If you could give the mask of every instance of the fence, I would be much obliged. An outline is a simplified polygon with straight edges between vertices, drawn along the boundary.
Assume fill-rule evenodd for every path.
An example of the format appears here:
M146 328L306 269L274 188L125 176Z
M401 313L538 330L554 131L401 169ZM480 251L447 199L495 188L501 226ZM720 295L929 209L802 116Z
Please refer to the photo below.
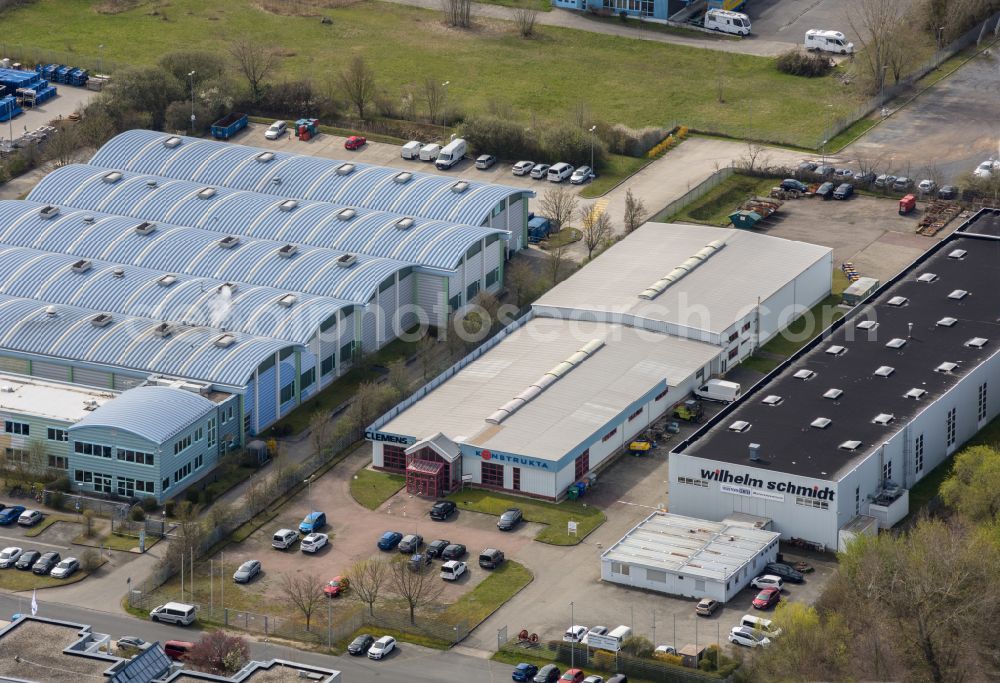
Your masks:
M679 198L672 201L657 214L653 220L663 222L689 204L703 196L729 178L734 173L734 169L731 165L720 169L692 188Z

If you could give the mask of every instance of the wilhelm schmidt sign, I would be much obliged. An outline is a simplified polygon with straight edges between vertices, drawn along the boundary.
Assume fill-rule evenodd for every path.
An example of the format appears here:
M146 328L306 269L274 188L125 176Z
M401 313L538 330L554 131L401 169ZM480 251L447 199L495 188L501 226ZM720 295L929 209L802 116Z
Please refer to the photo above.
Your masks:
M734 475L729 470L723 469L710 470L702 469L701 474L702 479L719 482L724 485L729 484L738 485L728 487L728 493L736 493L740 495L753 495L739 490L731 490L738 488L785 493L801 497L814 498L820 500L833 501L836 492L831 487L825 487L821 489L818 485L806 486L799 485L792 481L770 481L757 478L748 474ZM769 497L760 495L755 497Z

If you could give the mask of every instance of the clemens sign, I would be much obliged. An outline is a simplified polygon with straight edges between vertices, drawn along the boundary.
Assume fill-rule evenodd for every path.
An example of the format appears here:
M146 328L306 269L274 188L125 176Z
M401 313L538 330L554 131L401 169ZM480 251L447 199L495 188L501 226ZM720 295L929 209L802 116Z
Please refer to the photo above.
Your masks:
M416 442L413 437L409 437L369 430L365 430L365 439L370 441L401 445L410 445Z
M813 498L818 500L833 501L836 492L830 487L821 488L817 485L809 486L799 485L792 481L777 481L765 480L746 474L735 475L728 470L724 469L709 470L701 469L701 478L706 480L719 482L724 485L733 484L737 486L722 486L723 492L778 500L777 495L773 498L760 494L765 491L771 491L779 493L787 493L795 496Z
M487 449L475 449L474 454L485 462L491 462L501 464L508 464L520 467L528 467L548 470L552 469L553 463L543 460L522 456L504 453Z

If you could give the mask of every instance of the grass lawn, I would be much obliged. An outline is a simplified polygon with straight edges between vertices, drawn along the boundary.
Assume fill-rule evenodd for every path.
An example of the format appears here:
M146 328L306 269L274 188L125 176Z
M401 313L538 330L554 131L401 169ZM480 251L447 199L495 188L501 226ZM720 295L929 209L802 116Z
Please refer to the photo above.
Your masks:
M658 216L655 220L665 220L691 222L723 227L729 225L728 215L737 209L738 205L752 196L766 196L776 183L775 179L754 177L737 174L733 174L703 196L671 216Z
M86 537L82 535L78 536L72 540L73 545L78 545L97 548L102 546L114 550L129 552L139 547L139 540L137 536L130 536L115 533L109 535ZM147 551L161 539L153 535L147 535L145 545Z
M64 515L56 513L46 513L42 521L35 526L25 530L24 537L34 537L38 536L55 523L62 522L77 523L77 518L68 515Z
M485 4L491 4L515 8L527 8L545 12L553 10L550 0L476 0ZM536 31L539 29L536 26Z
M834 154L839 153L846 146L862 135L866 133L879 123L880 115L876 113L868 117L860 119L856 121L832 138L828 144L829 153Z
M540 523L548 525L536 536L536 540L555 545L574 545L580 542L592 531L606 521L606 515L599 509L578 501L564 501L558 504L521 498L490 491L474 489L452 493L448 498L454 501L460 508L498 516L509 507L517 507L521 509L526 521ZM567 534L567 521L578 521L578 534L574 536Z
M600 197L643 168L651 160L644 158L638 158L612 154L608 156L608 161L599 176L586 185L580 193L581 199L591 199Z
M349 636L334 644L334 651L340 653L346 653L346 648L354 638L362 634L371 633L376 630L379 637L383 635L389 635L397 640L437 650L448 650L453 646L451 642L427 636L381 627L362 626Z
M75 583L87 577L90 573L78 569L73 575L66 579L59 579L48 576L38 576L31 572L13 569L2 569L0 573L0 589L12 592L46 588Z
M568 227L563 227L560 231L552 235L548 238L540 242L539 246L544 250L548 250L556 248L563 245L567 245L578 241L582 238L582 234L579 229Z
M487 577L471 591L465 594L443 612L440 617L444 621L452 624L463 622L470 625L481 623L533 580L533 574L522 565L508 559L500 568L489 572Z
M68 53L91 65L97 60L99 43L105 45L103 56L107 63L142 65L154 62L159 55L178 49L223 50L227 41L243 36L277 48L282 56L275 78L294 76L320 81L338 73L356 53L365 56L375 73L381 90L394 99L406 88L418 93L427 77L449 82L449 104L469 113L485 111L489 102L500 94L515 111L534 112L541 120L570 120L577 104L585 101L596 118L637 127L680 122L695 130L739 135L745 130L750 100L758 138L808 146L821 138L829 102L834 118L850 113L859 100L854 86L842 86L836 77L808 79L778 73L771 59L545 26L534 39L520 39L512 23L480 19L475 30L465 31L444 27L440 12L371 1L329 10L332 24L326 25L312 18L271 15L252 0L220 0L211 4L195 0L175 0L152 14L146 2L112 16L95 13L92 0L42 0L2 13L4 34L22 44ZM720 78L724 102L717 101Z
M405 484L405 476L371 470L363 467L354 476L350 484L350 492L355 501L369 509L375 510L402 488Z

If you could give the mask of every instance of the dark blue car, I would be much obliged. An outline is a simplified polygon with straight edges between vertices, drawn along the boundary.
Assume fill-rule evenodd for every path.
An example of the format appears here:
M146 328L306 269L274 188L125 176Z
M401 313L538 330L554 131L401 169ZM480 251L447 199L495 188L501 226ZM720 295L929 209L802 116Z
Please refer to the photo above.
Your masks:
M517 681L530 681L538 671L538 667L532 664L526 663L519 663L512 672L512 680Z
M403 537L402 533L395 531L386 531L380 538L377 544L379 549L386 551L394 549L400 542Z
M19 517L26 509L24 506L14 506L3 509L0 513L0 525L8 525L17 521Z

